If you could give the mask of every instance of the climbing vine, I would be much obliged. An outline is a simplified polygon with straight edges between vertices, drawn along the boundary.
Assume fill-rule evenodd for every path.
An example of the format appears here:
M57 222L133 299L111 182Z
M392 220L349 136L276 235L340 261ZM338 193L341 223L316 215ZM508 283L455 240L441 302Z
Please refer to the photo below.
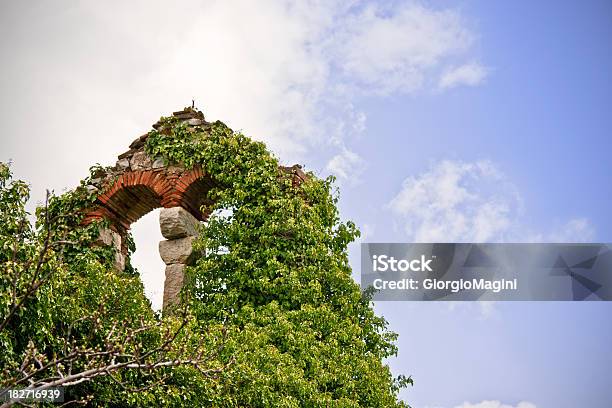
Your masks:
M93 205L96 195L89 178L74 190L60 196L48 195L46 204L36 210L36 225L30 223L25 207L30 192L26 183L12 179L9 166L0 162L0 326L0 392L7 388L38 389L51 386L66 386L66 402L96 406L115 406L119 403L137 406L169 405L181 400L181 394L169 392L166 381L179 373L190 373L191 378L200 378L202 383L215 377L225 367L216 358L216 349L222 342L222 325L208 325L204 332L186 306L181 312L163 319L151 310L149 301L145 298L141 281L133 274L112 268L115 252L110 246L96 246L95 242L106 222L82 223L84 210ZM191 327L198 327L198 341L193 338ZM0 402L1 407L13 405L10 401ZM143 394L134 393L134 389L146 390Z
M218 185L209 192L213 203L212 213L195 246L206 254L190 271L190 285L183 295L200 321L230 322L232 336L223 356L236 358L236 364L222 376L220 386L212 396L215 406L357 406L377 407L403 405L396 400L398 390L412 382L403 376L394 379L382 360L398 352L393 342L397 336L386 329L386 321L374 314L368 297L363 295L351 276L346 246L360 235L353 222L340 222L337 206L338 197L332 193L333 177L322 181L310 173L305 182L294 184L294 174L279 167L279 163L262 144L233 131L220 122L190 128L174 117L161 119L161 127L149 134L145 147L151 156L161 156L170 164L181 163L187 167L200 166Z
M92 167L90 176L72 191L58 196L50 195L46 205L37 210L37 225L29 225L25 208L29 191L25 183L11 180L9 166L0 165L0 261L5 272L0 278L0 320L7 322L0 330L0 380L3 385L25 384L31 377L44 384L50 378L65 377L69 360L71 372L83 373L96 366L99 374L68 385L67 397L94 406L326 407L389 407L406 406L397 398L400 389L412 383L411 378L393 376L384 360L396 353L396 335L388 330L386 321L374 313L369 298L352 279L346 247L360 235L354 223L340 220L332 178L321 180L296 168L283 168L263 144L254 141L219 122L190 124L174 116L161 119L144 140L147 156L181 168L200 167L213 182L203 212L210 215L194 245L203 256L188 270L179 307L162 315L151 310L136 271L129 266L123 271L113 270L114 248L94 244L102 229L110 226L106 220L84 223L84 216L108 183L112 168ZM43 276L47 278L34 292L28 289ZM33 375L24 377L19 367L27 367ZM126 364L120 369L112 368L117 360ZM135 250L128 235L128 249Z

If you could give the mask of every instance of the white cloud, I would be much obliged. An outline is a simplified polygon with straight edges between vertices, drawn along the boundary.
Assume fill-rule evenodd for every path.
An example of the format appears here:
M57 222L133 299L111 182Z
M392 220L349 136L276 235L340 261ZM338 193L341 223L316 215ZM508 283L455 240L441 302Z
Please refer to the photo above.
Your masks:
M435 78L449 66L473 59L471 47L475 38L459 12L422 6L414 2L398 4L388 10L367 2L310 1L293 3L285 1L253 2L244 0L200 2L188 0L173 8L164 2L139 0L132 2L105 2L3 3L0 18L4 33L0 40L0 50L11 58L3 61L0 78L0 160L14 159L15 175L32 183L34 200L41 200L46 187L59 191L76 185L93 163L112 164L133 139L145 132L161 116L190 104L192 97L210 120L221 119L234 128L265 142L286 163L304 162L314 151L319 156L330 157L328 168L341 176L355 176L365 163L350 148L350 138L362 134L367 117L350 103L354 95L410 92L437 87ZM144 240L141 244L156 248L158 243Z
M309 152L328 149L331 156L342 150L343 140L364 130L366 116L349 103L355 92L368 94L415 91L430 83L434 89L438 70L472 57L471 46L475 37L458 11L426 7L413 2L400 3L387 10L367 2L253 2L242 0L222 2L183 1L180 7L167 8L164 2L142 1L130 2L29 4L19 3L3 7L0 22L7 33L0 40L0 47L12 58L4 63L0 77L2 116L2 140L3 161L11 156L35 185L61 187L74 184L74 172L83 174L92 162L111 163L124 146L148 129L159 116L185 106L194 98L209 119L220 119L254 137L264 141L287 163L303 161ZM67 152L78 152L55 164L55 174L41 172L29 165L19 165L23 161L44 163ZM20 15L28 15L28 20L17 24ZM95 150L89 149L91 141L97 141ZM22 140L32 141L26 147Z
M389 202L389 207L403 224L405 232L410 239L417 242L483 242L502 239L513 223L521 208L521 201L514 188L490 161L481 161L472 163L445 160L433 166L429 170L418 176L405 178L401 191Z
M416 242L592 242L595 237L595 229L587 218L574 218L548 232L535 233L523 225L521 218L523 211L522 199L516 188L498 168L490 161L484 160L471 163L467 162L445 160L431 166L426 172L405 179L400 190L387 206L395 215L395 221L401 225L409 241ZM466 310L471 313L475 311L480 318L485 320L498 315L497 303L493 301L482 301L478 302L446 302L446 309L453 312Z
M499 401L487 400L478 403L473 404L465 401L462 405L458 405L453 408L537 408L536 405L530 402L519 402L516 406L512 405L504 404Z
M342 180L346 180L350 183L357 183L365 168L365 161L357 154L345 148L341 152L330 159L326 166L326 170L337 177Z
M475 86L480 84L484 81L488 74L488 69L478 63L472 62L457 67L453 67L445 71L440 78L438 85L439 89L448 89L463 85L468 86Z
M523 211L523 200L517 189L492 162L485 160L474 162L468 162L444 160L433 165L425 172L405 179L401 189L387 206L396 216L395 220L401 224L408 239L417 242L587 242L595 239L595 230L590 221L582 217L573 218L550 231L535 233L531 227L525 226L522 219Z
M335 30L331 48L334 63L349 80L359 86L365 87L367 91L384 94L397 91L413 91L422 87L427 81L428 77L444 66L450 58L464 55L470 48L474 41L474 36L467 28L460 14L451 10L434 10L415 3L405 3L390 11L374 5L367 6L359 13L347 17L344 23Z

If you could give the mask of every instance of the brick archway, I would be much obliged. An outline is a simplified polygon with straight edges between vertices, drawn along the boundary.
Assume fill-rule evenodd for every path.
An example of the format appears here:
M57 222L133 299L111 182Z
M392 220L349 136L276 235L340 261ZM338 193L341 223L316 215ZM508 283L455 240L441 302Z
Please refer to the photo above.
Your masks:
M118 176L113 182L98 195L96 208L89 211L86 217L87 221L104 218L110 220L117 231L121 233L128 230L131 224L152 210L161 207L167 208L182 207L201 222L206 219L207 214L202 211L202 207L211 203L206 201L206 193L214 184L213 180L204 174L201 168L185 169L176 166L144 170L126 171Z
M161 257L166 264L163 305L164 309L177 301L183 282L184 268L195 260L196 256L192 253L192 243L198 230L197 224L208 217L212 203L207 197L207 193L215 184L214 179L208 175L199 167L188 169L178 164L168 164L160 157L149 157L144 148L148 133L133 141L126 152L118 156L115 166L97 172L90 188L97 192L97 198L93 207L87 210L84 220L84 224L103 219L110 221L110 229L102 231L96 245L113 245L115 249L115 268L123 271L128 253L126 237L132 223L156 208L162 208L160 215L160 228L165 239L159 246ZM172 113L174 117L185 123L190 131L204 131L210 128L211 124L206 122L202 113L192 108L185 108L184 110ZM294 187L307 179L300 166L280 167L280 171L291 174ZM162 123L158 122L152 127L163 132Z

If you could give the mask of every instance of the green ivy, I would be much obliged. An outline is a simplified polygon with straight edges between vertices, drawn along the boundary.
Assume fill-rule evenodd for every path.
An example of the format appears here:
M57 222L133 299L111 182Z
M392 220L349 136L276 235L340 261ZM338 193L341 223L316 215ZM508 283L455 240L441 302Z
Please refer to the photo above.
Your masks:
M94 394L91 406L326 407L407 407L397 398L400 389L412 383L411 378L393 376L384 361L397 353L396 335L387 329L387 322L373 312L369 294L363 294L352 278L346 247L360 235L354 223L340 221L332 177L322 181L309 172L307 180L296 185L292 171L283 170L264 145L228 128L220 122L191 127L174 117L162 118L158 129L150 132L144 148L151 157L162 157L167 164L201 168L216 184L207 194L212 207L202 210L211 214L194 246L205 255L189 270L181 301L189 310L189 322L177 339L183 351L209 349L213 365L228 367L215 379L185 365L162 371L158 386L136 393L127 391L105 376L67 389L70 399ZM139 341L144 350L160 345L162 329L175 326L179 320L171 313L162 316L152 311L136 271L129 265L123 273L112 270L113 248L91 245L106 221L82 225L84 213L95 205L97 181L110 170L96 165L76 189L59 196L51 195L47 207L38 209L36 226L30 225L25 207L30 191L24 182L12 181L9 166L0 163L0 264L6 272L0 275L0 319L7 314L12 302L11 268L19 268L36 258L44 242L50 219L52 234L69 243L52 249L44 262L43 271L53 271L52 279L25 306L9 329L0 331L0 382L16 370L29 341L50 356L60 354L67 325L78 322L72 330L74 340L88 348L100 343L114 324L136 328L139 321L160 322L159 330L145 332ZM82 318L99 309L103 311L104 326L92 336L92 323ZM145 382L140 373L127 371L118 374L123 382L137 388ZM18 285L26 285L31 273L26 267ZM135 249L132 238L128 237L129 252Z
M146 151L153 157L163 157L167 163L182 164L187 167L199 166L217 183L208 196L214 203L212 213L195 246L206 254L189 272L189 286L184 295L200 322L220 321L229 324L232 336L224 350L225 358L235 357L236 363L226 372L214 393L206 393L215 406L289 407L296 406L380 407L405 406L396 400L398 391L413 381L409 378L392 376L383 359L396 354L395 334L388 331L386 321L374 314L369 298L351 278L346 246L360 235L353 222L341 222L337 208L338 195L333 194L333 177L322 181L309 172L307 181L294 188L292 173L280 170L278 160L269 153L264 145L233 131L220 122L193 128L173 118L162 118L159 130L151 132L146 143Z

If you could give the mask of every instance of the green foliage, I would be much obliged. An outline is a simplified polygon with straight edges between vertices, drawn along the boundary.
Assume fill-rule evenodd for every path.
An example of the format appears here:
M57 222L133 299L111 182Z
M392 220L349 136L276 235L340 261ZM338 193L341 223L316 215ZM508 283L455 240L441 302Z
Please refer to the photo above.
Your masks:
M296 184L292 171L283 170L265 146L227 128L220 122L190 128L174 117L162 119L160 128L150 133L145 146L148 155L190 168L200 166L216 183L208 193L212 208L204 209L211 214L195 245L206 254L189 270L182 298L183 313L167 313L164 317L152 312L136 273L130 266L123 272L112 271L113 248L91 245L104 222L81 226L83 210L92 207L96 191L86 188L104 168L92 167L92 175L76 189L61 196L50 196L48 206L38 209L36 227L31 227L25 208L29 193L26 183L11 180L9 166L0 165L0 261L4 272L0 277L0 320L5 320L19 299L26 299L5 328L0 330L0 383L7 384L32 347L40 351L41 358L51 360L64 352L68 340L82 349L104 349L104 340L119 326L123 333L139 332L122 352L143 354L160 346L177 327L175 342L181 347L164 349L165 357L178 360L196 351L207 355L207 371L186 363L151 373L125 370L68 387L70 399L94 395L92 406L329 407L388 407L407 406L396 398L400 389L412 383L411 378L394 378L383 361L396 353L395 334L388 331L386 320L373 314L370 299L352 279L346 247L360 234L352 222L340 222L332 179L320 180L310 173L306 182ZM49 277L33 296L26 296L29 284L44 275ZM88 361L77 361L77 369L87 367ZM148 386L139 393L128 390Z
M235 357L236 363L225 372L214 396L214 406L307 406L378 407L403 406L397 400L397 391L412 382L404 377L393 378L383 360L396 353L395 334L386 330L386 321L373 313L369 299L352 279L346 247L360 234L353 223L340 221L337 206L337 197L332 194L332 179L320 180L310 174L307 181L294 188L291 173L279 170L278 161L270 155L262 143L255 142L217 122L208 128L192 130L173 118L164 118L160 130L151 133L145 145L150 155L164 157L168 163L181 163L190 167L198 165L215 180L217 187L208 193L215 204L211 216L196 245L207 254L190 271L190 287L184 296L201 322L217 321L229 323L230 339L224 350L225 358Z
M89 181L85 180L80 187L59 197L49 196L48 205L38 209L36 227L30 224L25 206L30 190L23 181L12 181L9 166L0 162L0 327L0 389L9 386L28 386L30 381L20 381L29 373L32 381L48 382L84 372L155 351L145 363L161 359L182 359L200 349L200 338L208 350L214 350L218 343L220 326L210 327L204 332L191 316L169 316L162 320L152 311L138 276L112 269L113 248L92 244L99 233L100 223L82 226L83 209L91 205L95 197L84 187ZM69 386L66 392L67 400L86 400L93 395L92 406L115 406L127 402L133 406L149 406L146 399L159 393L158 401L169 401L172 397L163 383L158 386L157 381L173 374L172 367L144 372L140 370L109 373ZM154 383L156 391L143 396L127 391ZM175 342L182 347L164 346L164 342L185 322L187 326L180 331ZM189 371L204 384L209 380L198 371L185 366L181 372ZM210 359L207 363L214 367L215 363Z

